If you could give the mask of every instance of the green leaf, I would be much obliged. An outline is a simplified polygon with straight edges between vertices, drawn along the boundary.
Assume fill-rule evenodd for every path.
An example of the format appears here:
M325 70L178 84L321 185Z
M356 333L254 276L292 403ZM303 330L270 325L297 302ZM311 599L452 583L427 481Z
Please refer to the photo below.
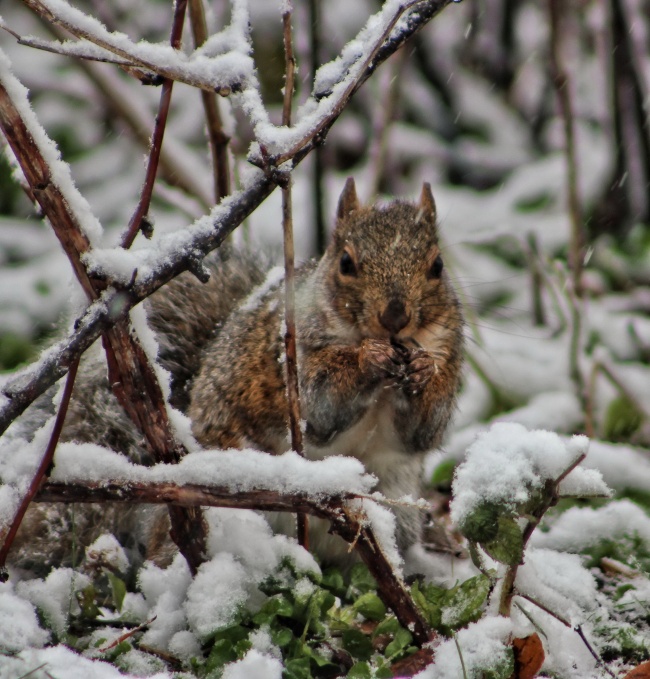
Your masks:
M123 601L127 591L125 582L110 571L105 571L111 587L112 597L113 602L117 611L121 612Z
M96 598L97 594L94 586L91 584L82 590L76 593L77 600L80 607L82 616L89 619L94 619L101 613L96 603Z
M441 624L442 606L448 591L430 584L423 584L416 581L411 588L411 594L415 603L420 609L425 616L430 625L435 629L439 629Z
M258 625L269 624L275 617L280 616L289 618L293 616L294 612L294 607L291 601L283 594L276 594L265 602L257 613L253 617L253 622Z
M388 659L392 659L409 647L412 641L412 636L410 632L404 628L400 627L396 634L394 639L388 645L385 650L385 655Z
M369 620L380 621L385 617L387 611L386 607L380 598L373 592L367 592L361 595L353 604L353 609Z
M321 582L322 587L331 591L337 596L344 597L347 589L344 578L339 569L335 568L328 568L323 574Z
M342 632L342 640L344 649L350 653L354 658L364 661L369 660L374 650L370 638L358 630L354 629L349 629Z
M502 516L498 518L497 527L497 534L492 540L485 542L481 542L481 546L492 558L501 563L512 566L516 565L521 563L523 558L523 535L520 527L515 519Z
M494 503L482 503L471 512L464 520L460 526L461 533L469 540L480 543L488 542L496 538L498 531L498 523L499 515L503 513L504 508Z
M489 593L490 585L490 579L483 575L478 575L467 580L460 585L449 591L442 612L441 631L449 635L451 631L461 628L479 619L482 614L482 609Z
M228 663L237 660L237 657L234 646L230 640L226 639L218 639L214 644L211 650L205 665L206 672L208 675L220 669Z
M286 662L283 674L283 679L312 679L312 676L310 666L310 659L307 657L303 657L290 660Z
M353 566L350 573L350 584L352 588L362 593L370 591L376 591L377 587L376 581L366 566L362 563L358 563Z
M451 486L456 465L456 461L452 459L447 459L438 464L434 470L430 480L430 486L443 486L447 488Z
M376 627L373 633L373 639L381 635L386 634L395 635L400 628L400 625L395 616L389 616Z
M351 667L347 675L348 679L371 679L372 676L370 666L365 662L358 662Z
M620 396L610 402L605 415L603 427L605 439L617 441L628 439L640 426L643 420L643 416L636 405L629 399L624 396Z
M493 666L491 667L484 668L481 675L482 679L509 679L513 674L515 670L514 653L512 648L506 648L503 655L497 658Z
M275 629L271 629L270 633L273 644L281 648L285 647L291 642L294 637L293 632L289 628L285 627L279 627Z

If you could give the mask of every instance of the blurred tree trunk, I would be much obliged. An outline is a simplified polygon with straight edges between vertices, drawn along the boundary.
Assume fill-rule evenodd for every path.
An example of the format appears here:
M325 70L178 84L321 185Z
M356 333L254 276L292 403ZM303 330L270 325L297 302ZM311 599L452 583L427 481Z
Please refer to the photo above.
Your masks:
M648 191L650 180L650 143L645 102L647 95L642 69L642 59L645 55L639 52L640 46L635 44L634 33L636 22L647 32L648 22L638 3L627 0L609 0L611 35L610 87L615 151L615 166L608 190L594 216L593 229L595 233L606 231L620 236L624 235L635 222L650 222L650 198Z

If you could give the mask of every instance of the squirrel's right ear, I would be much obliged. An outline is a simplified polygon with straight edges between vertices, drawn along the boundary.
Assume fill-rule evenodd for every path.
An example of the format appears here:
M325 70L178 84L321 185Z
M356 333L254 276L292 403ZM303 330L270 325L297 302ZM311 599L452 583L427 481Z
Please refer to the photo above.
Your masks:
M344 219L352 212L357 211L360 207L360 203L357 196L354 179L350 176L346 182L345 186L338 202L337 215L338 219Z
M428 220L435 223L436 219L436 208L430 184L425 182L423 185L418 208Z

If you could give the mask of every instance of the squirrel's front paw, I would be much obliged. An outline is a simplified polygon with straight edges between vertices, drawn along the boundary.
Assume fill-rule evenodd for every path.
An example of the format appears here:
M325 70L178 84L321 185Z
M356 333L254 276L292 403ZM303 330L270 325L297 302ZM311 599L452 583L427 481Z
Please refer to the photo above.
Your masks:
M361 344L359 351L359 364L362 371L366 374L391 381L396 381L402 377L404 372L404 359L398 349L387 340L373 339L364 339Z
M410 355L405 365L405 372L401 383L403 388L407 393L418 394L424 389L426 385L438 372L438 367L436 358L423 349L418 348L411 351Z

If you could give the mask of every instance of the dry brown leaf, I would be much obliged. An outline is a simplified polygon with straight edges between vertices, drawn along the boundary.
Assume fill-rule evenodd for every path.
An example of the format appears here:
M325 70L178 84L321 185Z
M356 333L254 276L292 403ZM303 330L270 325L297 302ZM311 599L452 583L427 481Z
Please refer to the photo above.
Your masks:
M411 655L393 664L391 668L395 677L403 676L408 677L415 675L422 670L433 661L433 650L429 648L424 647Z
M543 646L540 637L536 632L527 637L514 639L512 645L514 653L515 665L515 672L510 679L533 679L543 664L545 657Z
M650 679L650 660L639 665L635 668L625 675L624 679Z

